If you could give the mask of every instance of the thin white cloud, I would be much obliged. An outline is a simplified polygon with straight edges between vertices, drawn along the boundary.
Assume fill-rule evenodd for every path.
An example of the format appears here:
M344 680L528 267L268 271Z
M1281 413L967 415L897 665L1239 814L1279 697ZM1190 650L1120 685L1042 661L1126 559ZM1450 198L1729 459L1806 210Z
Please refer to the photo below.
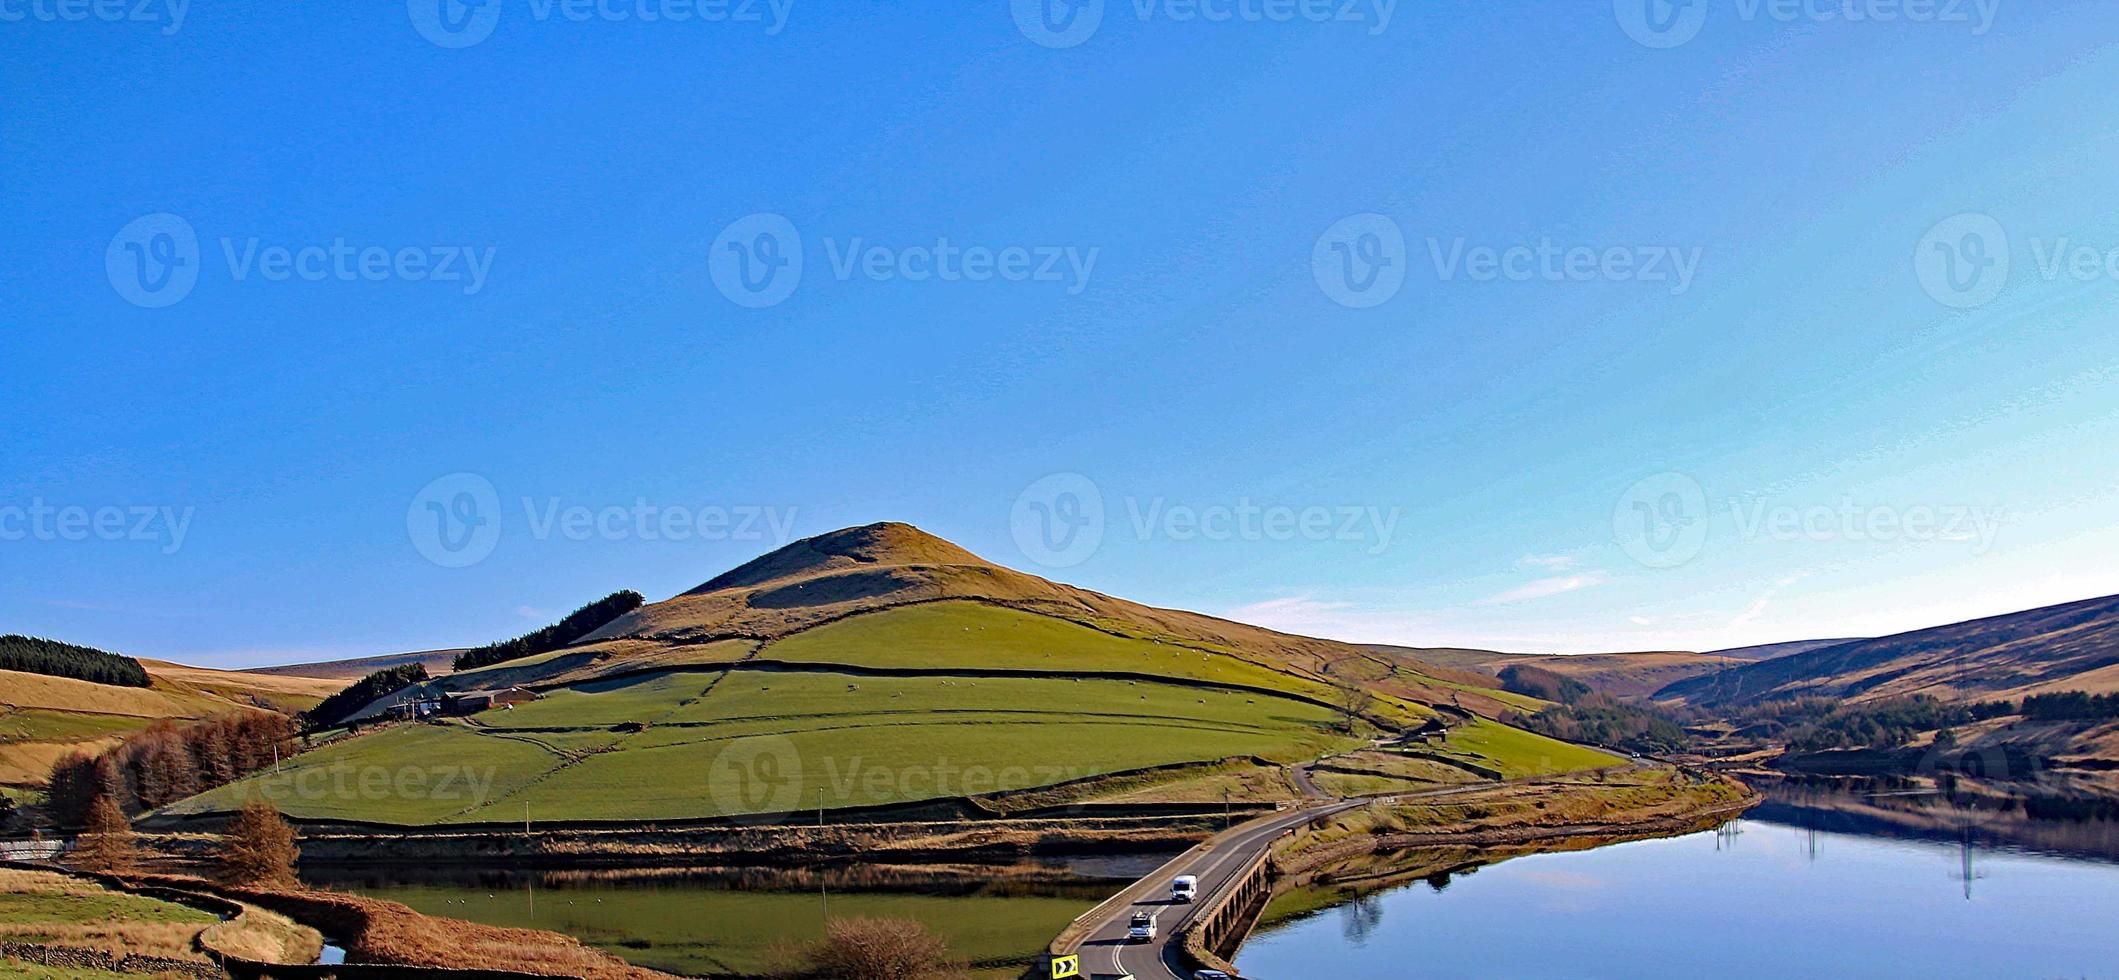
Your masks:
M1229 619L1293 634L1327 638L1350 642L1394 643L1416 645L1417 638L1435 634L1435 624L1420 614L1396 611L1380 611L1356 602L1320 598L1306 593L1269 599L1221 611L1219 615Z
M529 620L543 622L555 618L552 613L524 605L518 607L514 610L517 615Z
M1628 621L1636 625L1645 627L1654 625L1652 619L1642 616L1634 615L1627 617Z
M1579 575L1559 576L1535 580L1482 601L1486 604L1501 604L1549 597L1603 584L1607 580L1603 572L1588 572Z
M1528 555L1519 560L1519 566L1556 571L1562 571L1575 567L1579 559L1571 555Z

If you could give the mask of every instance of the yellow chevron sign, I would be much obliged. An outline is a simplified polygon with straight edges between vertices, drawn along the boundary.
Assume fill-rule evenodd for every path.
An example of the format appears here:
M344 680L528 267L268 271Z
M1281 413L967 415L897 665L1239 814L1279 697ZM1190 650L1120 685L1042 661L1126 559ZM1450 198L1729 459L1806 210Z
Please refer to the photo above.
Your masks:
M1080 967L1080 959L1078 955L1054 956L1051 962L1051 980L1064 980L1064 978L1075 978L1081 976Z

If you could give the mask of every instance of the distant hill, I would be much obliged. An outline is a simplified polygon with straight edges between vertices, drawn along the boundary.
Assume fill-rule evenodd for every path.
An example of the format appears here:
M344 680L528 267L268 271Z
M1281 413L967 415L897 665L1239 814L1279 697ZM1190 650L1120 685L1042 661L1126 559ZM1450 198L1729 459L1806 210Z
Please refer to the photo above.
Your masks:
M1460 648L1418 648L1371 645L1369 650L1394 651L1399 655L1443 667L1479 673L1490 683L1507 667L1519 665L1535 666L1588 685L1592 689L1621 698L1650 694L1676 681L1712 673L1744 662L1724 655L1676 651L1655 651L1567 655L1559 654L1524 654Z
M349 682L387 668L415 662L423 663L432 674L448 673L455 656L468 648L459 647L445 649L382 655L353 659L251 668L244 671L251 674L343 679Z
M1864 701L1921 694L1947 701L1985 700L2064 690L2119 691L2119 595L2074 602L1883 637L1835 644L1671 683L1656 694L1659 699L1676 699L1708 708L1808 696Z
M852 527L793 543L726 572L681 595L631 611L567 648L446 675L374 702L353 720L374 722L398 713L401 702L474 689L525 686L540 698L479 713L472 722L389 726L300 755L285 775L346 765L400 770L438 760L473 760L486 785L471 795L292 797L283 806L297 819L450 825L547 820L632 821L744 816L816 808L936 815L1008 814L1089 799L1221 802L1227 793L1276 800L1297 797L1287 765L1364 747L1375 733L1452 728L1373 784L1410 789L1494 772L1519 775L1607 765L1611 757L1494 722L1505 711L1535 711L1547 703L1493 689L1491 679L1382 650L1287 634L1190 612L1150 607L1008 569L904 523ZM280 776L260 776L175 804L162 817L226 812Z
M1789 641L1709 651L1707 655L1743 661L1760 661L1798 654L1821 648L1855 642L1865 638L1828 639Z

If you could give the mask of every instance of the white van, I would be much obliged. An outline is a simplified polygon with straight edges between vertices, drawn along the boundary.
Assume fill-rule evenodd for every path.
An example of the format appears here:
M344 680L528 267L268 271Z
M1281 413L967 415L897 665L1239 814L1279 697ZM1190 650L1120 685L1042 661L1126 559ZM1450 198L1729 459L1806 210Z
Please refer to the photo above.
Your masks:
M1158 929L1155 915L1145 911L1140 911L1132 916L1127 936L1128 942L1150 942L1156 939Z
M1190 903L1194 901L1197 895L1198 881L1197 877L1192 875L1185 875L1174 878L1171 887L1171 900L1175 903Z

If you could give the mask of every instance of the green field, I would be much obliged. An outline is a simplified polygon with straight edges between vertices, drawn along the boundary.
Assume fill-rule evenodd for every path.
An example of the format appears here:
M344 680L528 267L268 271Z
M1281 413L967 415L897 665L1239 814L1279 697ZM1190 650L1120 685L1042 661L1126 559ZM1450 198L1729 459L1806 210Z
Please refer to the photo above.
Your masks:
M558 752L527 741L479 734L461 724L400 726L345 740L299 755L275 772L262 773L187 799L164 809L166 813L187 814L231 811L253 795L264 796L291 816L318 819L346 819L411 824L441 823L519 787L567 760Z
M1254 755L1278 762L1306 759L1355 744L1332 730L1339 720L1331 709L1268 695L1119 680L970 677L879 678L824 672L684 672L647 675L560 691L532 704L480 714L472 724L404 725L298 755L277 774L265 774L178 803L171 813L225 812L252 793L264 793L292 817L415 824L562 819L647 820L886 805L1027 789L1116 771ZM648 726L636 733L611 730L629 722Z
M840 883L808 889L763 889L683 878L637 880L618 876L612 881L586 881L534 890L488 884L403 884L368 886L326 881L330 887L406 904L423 912L503 926L553 930L575 936L641 966L695 976L763 976L774 964L774 944L807 942L822 934L826 904L833 917L864 916L908 918L925 923L946 941L953 954L986 967L981 975L1016 976L1060 929L1107 893L1107 887L1045 883L954 884L948 887L846 890Z
M1500 771L1507 779L1606 767L1619 764L1622 760L1613 755L1493 722L1480 719L1451 729L1441 746L1429 748L1436 754Z
M943 601L897 607L851 617L798 633L763 647L758 655L761 659L891 668L981 668L1055 672L1122 672L1207 681L1289 692L1331 703L1335 693L1328 685L1277 671L1235 657L1171 644L1117 636L1061 619L969 601ZM1429 716L1425 708L1385 699L1375 708L1404 722Z

